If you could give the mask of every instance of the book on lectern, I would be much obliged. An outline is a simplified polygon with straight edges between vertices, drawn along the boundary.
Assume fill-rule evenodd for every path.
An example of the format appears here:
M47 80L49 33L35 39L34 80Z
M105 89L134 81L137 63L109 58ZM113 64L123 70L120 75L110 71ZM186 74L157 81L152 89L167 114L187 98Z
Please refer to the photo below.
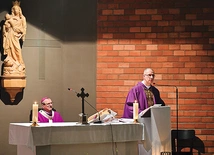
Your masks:
M154 104L154 105L149 107L145 109L141 112L139 114L139 118L144 117L151 117L151 108L154 107L159 107L162 105L160 104Z

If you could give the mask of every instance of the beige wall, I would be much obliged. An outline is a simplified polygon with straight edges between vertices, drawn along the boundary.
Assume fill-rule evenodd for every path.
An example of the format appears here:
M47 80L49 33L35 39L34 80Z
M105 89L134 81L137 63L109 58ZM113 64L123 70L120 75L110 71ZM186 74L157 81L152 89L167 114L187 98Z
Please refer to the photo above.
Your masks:
M95 106L96 78L96 18L96 3L83 0L77 2L66 0L60 2L47 0L44 2L40 0L32 3L32 1L22 0L21 5L24 14L27 20L27 31L26 40L24 43L22 51L27 73L27 87L24 89L23 98L18 105L6 105L0 100L0 120L1 124L0 133L0 155L16 155L16 147L8 144L8 138L9 124L12 122L29 122L29 112L34 101L39 101L44 96L48 96L52 98L55 107L62 115L65 121L78 121L78 114L82 112L81 105L81 98L78 98L74 92L68 90L67 88L70 87L74 89L79 93L81 88L84 87L86 93L89 93L89 97L85 99L90 103ZM0 14L0 21L4 20L5 13L10 11L11 5L6 2L0 2L1 11ZM93 114L96 111L86 104L85 107L85 112L89 115Z

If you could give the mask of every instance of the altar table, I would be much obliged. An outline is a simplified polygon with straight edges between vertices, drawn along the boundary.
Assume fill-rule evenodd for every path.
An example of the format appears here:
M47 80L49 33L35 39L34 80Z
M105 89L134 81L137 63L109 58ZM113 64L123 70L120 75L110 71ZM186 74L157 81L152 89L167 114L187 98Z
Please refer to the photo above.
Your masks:
M75 122L65 122L63 123L39 123L39 127L31 127L31 123L10 123L9 132L9 144L17 145L17 155L118 155L139 155L138 145L139 141L144 141L144 124L126 123L114 123L92 124L86 125L78 124Z
M9 134L9 144L17 145L17 155L160 155L161 152L171 152L171 126L170 107L166 106L159 107L151 107L151 117L139 118L137 123L133 123L133 120L120 119L120 122L97 124L82 125L75 122L53 123L52 124L46 123L39 123L40 126L36 127L30 127L31 123L10 123Z

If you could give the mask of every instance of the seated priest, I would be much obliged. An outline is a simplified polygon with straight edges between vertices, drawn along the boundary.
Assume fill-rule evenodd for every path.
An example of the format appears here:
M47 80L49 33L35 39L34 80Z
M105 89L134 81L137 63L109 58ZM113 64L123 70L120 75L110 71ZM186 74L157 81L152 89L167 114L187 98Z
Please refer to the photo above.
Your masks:
M52 100L48 97L43 97L41 100L41 104L42 108L43 109L39 110L38 115L38 121L41 122L64 122L62 117L61 117L60 113L54 110L53 109L53 104Z

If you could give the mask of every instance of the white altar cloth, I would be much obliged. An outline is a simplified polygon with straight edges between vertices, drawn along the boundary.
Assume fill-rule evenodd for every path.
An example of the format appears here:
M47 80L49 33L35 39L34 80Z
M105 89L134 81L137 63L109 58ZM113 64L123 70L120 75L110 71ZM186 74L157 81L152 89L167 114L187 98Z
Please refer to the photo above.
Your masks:
M35 127L30 127L31 123L10 123L9 134L9 144L17 145L17 155L80 155L118 155L160 155L161 152L171 152L171 126L170 107L166 106L161 107L151 107L151 117L140 118L137 120L141 123L134 124L132 119L120 119L120 122L97 124L82 125L75 122L53 123L52 124L46 123L37 123L41 126Z
M144 140L144 128L143 124L125 123L114 123L92 124L86 125L78 124L75 122L66 122L62 123L51 123L53 124L45 123L37 123L40 125L37 127L30 127L31 123L10 123L9 132L9 144L17 145L17 155L23 155L24 151L30 155L34 155L43 154L45 149L46 154L54 155L60 152L56 151L63 151L63 155L69 154L69 152L73 154L82 154L84 149L89 154L97 154L98 151L102 151L101 155L102 154L110 155L110 152L112 155L112 147L115 152L119 150L121 154L127 155L131 154L136 155L138 154L138 142Z

